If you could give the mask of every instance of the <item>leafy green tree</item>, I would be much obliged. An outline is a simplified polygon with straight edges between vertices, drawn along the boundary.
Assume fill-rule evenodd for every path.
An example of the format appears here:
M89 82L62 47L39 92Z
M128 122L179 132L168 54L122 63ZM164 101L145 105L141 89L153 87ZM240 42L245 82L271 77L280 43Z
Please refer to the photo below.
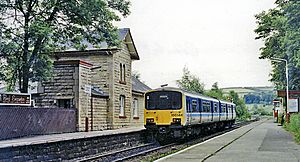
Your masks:
M205 95L215 98L220 99L227 100L227 97L224 96L223 91L219 88L218 83L219 82L215 82L212 86L212 87L209 91L205 92Z
M236 111L237 117L242 119L246 119L250 118L250 115L248 111L247 110L244 100L240 98L239 97L237 93L233 91L230 91L229 94L230 99L231 97L232 102L236 104Z
M137 71L133 71L132 74L132 76L139 80L141 79L141 74Z
M199 93L203 94L204 92L204 85L200 80L199 78L194 75L190 74L190 72L187 67L184 67L183 70L183 75L180 80L176 80L177 85L182 89Z
M27 92L29 81L38 81L48 79L52 63L49 57L50 52L60 51L70 47L82 50L87 47L87 43L96 44L94 47L99 47L98 44L105 41L110 46L118 45L118 37L117 30L112 23L120 20L120 16L127 16L129 13L129 8L130 2L127 0L0 0L0 58L2 62L0 66L0 77L7 82L10 88L14 87L17 82L21 92Z
M300 89L300 44L299 40L300 36L300 23L299 19L300 15L300 0L277 0L275 3L276 7L268 11L264 11L256 16L258 26L255 30L258 36L256 38L264 41L265 45L261 49L261 54L260 59L271 59L272 57L285 59L288 60L289 76L290 87L288 88L295 90ZM285 66L284 62L280 63L272 62L273 69L271 75L271 80L275 85L277 89L284 89L286 84L285 71Z

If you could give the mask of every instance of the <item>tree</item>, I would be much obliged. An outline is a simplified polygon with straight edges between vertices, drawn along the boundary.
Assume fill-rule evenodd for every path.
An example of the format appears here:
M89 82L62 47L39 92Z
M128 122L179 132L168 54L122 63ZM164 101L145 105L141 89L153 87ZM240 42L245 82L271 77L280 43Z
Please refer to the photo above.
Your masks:
M8 83L10 89L14 88L17 81L20 91L26 93L28 89L28 85L29 81L38 81L47 79L50 75L50 71L52 63L49 57L51 52L63 50L67 48L75 48L83 51L87 46L87 42L95 45L94 47L99 47L100 42L106 42L110 46L114 46L118 45L118 36L116 27L111 22L120 20L120 16L128 16L130 2L126 0L35 0L0 0L0 58L2 62L0 66L0 77Z
M204 84L200 82L200 79L194 75L190 74L190 72L187 67L184 67L183 70L183 75L180 80L176 80L176 82L179 87L180 88L186 90L191 91L202 94L204 93Z
M232 102L236 104L236 113L238 118L245 119L250 118L250 115L248 111L247 110L244 100L240 98L239 97L237 93L233 91L230 91L229 94L230 99L231 97Z
M139 80L141 79L141 74L137 71L133 71L132 76Z
M215 98L224 100L228 100L227 99L224 95L222 90L220 88L219 90L218 82L215 82L212 86L211 90L207 91L206 93L205 91L205 95Z
M299 19L300 15L300 0L278 0L274 3L278 6L268 11L264 11L256 16L258 26L255 30L258 36L256 38L264 41L265 45L261 49L261 54L260 59L270 59L273 57L280 58L288 60L289 75L290 89L295 90L300 89L300 44L299 40L300 34L300 23ZM272 62L273 69L271 75L271 80L275 85L277 89L284 89L286 84L285 71L285 65L283 62L281 63Z

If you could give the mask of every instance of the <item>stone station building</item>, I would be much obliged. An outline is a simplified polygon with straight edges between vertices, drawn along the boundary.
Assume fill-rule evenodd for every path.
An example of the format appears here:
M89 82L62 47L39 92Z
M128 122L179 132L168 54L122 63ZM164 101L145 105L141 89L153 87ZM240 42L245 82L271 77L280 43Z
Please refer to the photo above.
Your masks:
M93 48L88 48L84 51L70 50L62 52L58 52L53 55L54 64L53 71L53 76L50 81L41 83L38 87L38 93L35 97L35 105L39 107L44 107L77 108L77 127L78 131L82 131L114 129L125 127L143 126L143 113L144 103L143 99L145 91L150 90L150 88L132 76L132 61L139 60L139 56L135 46L129 28L119 29L119 38L122 44L118 47L110 48L106 47L97 49Z

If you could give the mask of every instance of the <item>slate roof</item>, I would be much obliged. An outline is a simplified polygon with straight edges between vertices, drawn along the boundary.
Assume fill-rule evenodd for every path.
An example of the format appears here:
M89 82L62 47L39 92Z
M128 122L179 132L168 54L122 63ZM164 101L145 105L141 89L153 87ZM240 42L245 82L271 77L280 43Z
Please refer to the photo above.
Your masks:
M137 79L133 76L132 77L132 91L141 93L145 93L147 91L152 89L146 85L139 80Z
M131 33L129 28L122 28L118 29L118 39L126 43L130 53L132 59L134 59L139 60L139 56L133 40ZM120 50L117 46L111 47L110 48L106 42L101 42L97 44L96 45L91 43L86 40L82 40L81 44L86 46L85 50L83 51L109 51ZM72 47L71 42L66 42L66 44L60 44L60 46L64 46L67 49L61 52L55 52L55 55L65 53L71 52L78 51L78 50ZM126 38L127 34L129 37L129 41L127 37L127 40ZM82 52L81 50L80 52Z

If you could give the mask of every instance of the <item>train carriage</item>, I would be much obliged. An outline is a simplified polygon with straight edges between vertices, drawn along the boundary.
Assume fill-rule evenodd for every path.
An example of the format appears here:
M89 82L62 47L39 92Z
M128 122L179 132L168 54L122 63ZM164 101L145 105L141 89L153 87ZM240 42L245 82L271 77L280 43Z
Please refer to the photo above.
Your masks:
M200 134L207 130L220 128L224 128L226 126L230 126L234 123L236 115L235 112L235 104L225 101L217 100L217 99L205 96L196 93L188 92L177 88L165 87L150 91L145 94L144 126L147 130L158 135L162 136L179 138L183 138L190 135L196 134Z

